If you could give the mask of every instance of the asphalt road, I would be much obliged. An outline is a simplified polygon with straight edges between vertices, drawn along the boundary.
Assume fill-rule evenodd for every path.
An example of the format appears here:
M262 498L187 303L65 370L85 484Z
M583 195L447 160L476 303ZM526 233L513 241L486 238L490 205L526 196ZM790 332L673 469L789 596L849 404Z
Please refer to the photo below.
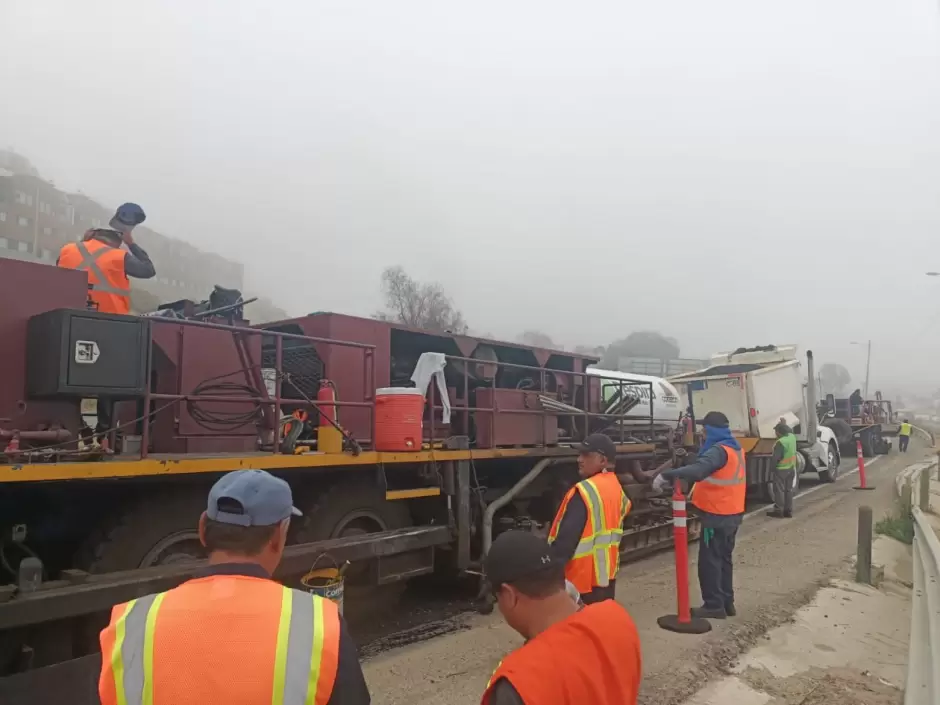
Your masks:
M710 635L682 636L659 630L655 618L675 611L675 575L673 554L663 554L625 566L618 579L617 599L631 612L643 639L644 673L641 701L644 705L675 705L732 664L735 658L769 629L787 620L798 608L807 603L827 578L845 573L847 559L855 553L857 506L868 504L879 518L892 506L891 479L902 468L924 458L925 447L913 444L910 453L883 456L868 462L870 483L877 488L869 492L854 491L858 479L854 458L845 460L838 481L826 485L806 476L795 503L795 516L791 521L765 518L765 506L750 511L740 533L735 556L738 617L717 623ZM485 616L463 614L448 621L452 628L441 628L445 635L385 650L366 661L365 668L375 705L475 705L496 665L507 652L519 646L522 640L496 614ZM693 605L700 600L694 578L691 587ZM694 551L691 574L695 576Z

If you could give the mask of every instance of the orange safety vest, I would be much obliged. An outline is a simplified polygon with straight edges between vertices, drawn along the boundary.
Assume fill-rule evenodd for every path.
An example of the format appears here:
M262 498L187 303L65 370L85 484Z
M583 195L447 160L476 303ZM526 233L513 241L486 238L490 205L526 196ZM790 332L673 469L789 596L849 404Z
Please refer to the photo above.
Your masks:
M167 592L144 597L113 607L110 625L101 632L102 668L99 683L100 705L229 705L236 702L281 705L327 705L337 676L340 624L337 606L328 600L260 578L234 575L220 575L191 580Z
M548 538L549 544L554 542L567 506L576 493L580 493L587 509L588 516L580 541L572 558L565 567L565 576L583 595L591 592L595 586L606 587L616 577L620 563L619 547L623 532L623 522L632 506L614 472L604 472L577 483L565 496L553 522Z
M746 464L744 451L735 449L722 445L727 454L727 460L724 466L704 480L694 484L691 493L692 504L704 512L720 515L731 515L743 513L745 508L746 484Z
M635 705L642 676L640 639L635 624L625 609L612 599L585 607L575 614L547 629L507 656L498 666L488 684L481 705L488 705L492 688L501 677L507 679L526 705Z
M130 312L130 284L125 271L125 252L98 240L92 239L87 241L66 244L60 252L58 266L87 272L89 286L89 297L97 306L98 310L105 313L126 314Z

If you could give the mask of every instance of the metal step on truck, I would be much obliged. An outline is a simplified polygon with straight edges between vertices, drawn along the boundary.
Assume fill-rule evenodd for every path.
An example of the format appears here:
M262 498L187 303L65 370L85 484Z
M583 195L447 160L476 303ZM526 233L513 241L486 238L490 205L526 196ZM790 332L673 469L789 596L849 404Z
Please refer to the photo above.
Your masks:
M822 482L833 482L838 474L841 454L837 437L831 429L818 423L812 351L806 353L807 373L805 382L795 345L768 345L754 348L740 348L731 352L712 355L707 369L673 376L669 379L698 415L718 410L728 417L731 430L739 440L746 454L748 487L762 500L771 501L773 497L771 460L776 437L774 428L781 420L791 427L798 440L797 470L793 488L799 487L800 474L814 471Z

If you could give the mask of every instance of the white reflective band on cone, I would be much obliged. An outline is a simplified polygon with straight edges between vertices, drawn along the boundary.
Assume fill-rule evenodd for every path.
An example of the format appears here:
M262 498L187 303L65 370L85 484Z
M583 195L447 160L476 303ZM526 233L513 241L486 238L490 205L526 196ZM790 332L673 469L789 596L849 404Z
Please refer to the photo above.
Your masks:
M681 500L672 500L672 509L675 511L681 511L686 509L686 502Z
M687 517L674 517L673 522L674 526L681 527L687 527Z

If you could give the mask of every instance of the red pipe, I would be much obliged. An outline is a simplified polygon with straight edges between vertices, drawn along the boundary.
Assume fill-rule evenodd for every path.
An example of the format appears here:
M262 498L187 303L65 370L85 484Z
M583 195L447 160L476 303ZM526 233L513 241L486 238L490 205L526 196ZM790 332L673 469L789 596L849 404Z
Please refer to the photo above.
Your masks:
M72 434L66 429L27 431L23 431L15 429L10 430L0 429L0 439L13 439L49 442L63 442L72 439Z

